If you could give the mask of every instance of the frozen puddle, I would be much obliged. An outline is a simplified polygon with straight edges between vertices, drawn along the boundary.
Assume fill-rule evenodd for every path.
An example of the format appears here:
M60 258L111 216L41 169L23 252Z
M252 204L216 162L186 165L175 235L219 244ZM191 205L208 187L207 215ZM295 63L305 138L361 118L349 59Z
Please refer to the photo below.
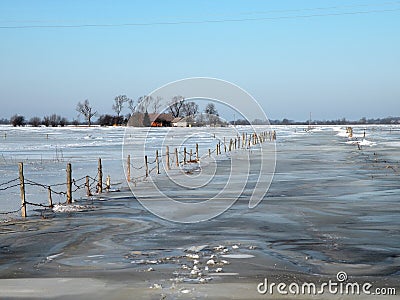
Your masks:
M49 261L51 261L63 255L65 253L63 252L60 253L48 256L45 258Z
M94 206L84 205L59 204L55 204L57 205L54 205L53 210L55 212L61 213L70 212L75 212L84 211L92 209L94 209Z
M238 259L253 258L254 256L255 255L247 254L225 254L220 256L223 256L221 257L228 258Z
M210 273L207 275L214 276L237 276L240 274L238 273L221 273L217 272L219 273Z

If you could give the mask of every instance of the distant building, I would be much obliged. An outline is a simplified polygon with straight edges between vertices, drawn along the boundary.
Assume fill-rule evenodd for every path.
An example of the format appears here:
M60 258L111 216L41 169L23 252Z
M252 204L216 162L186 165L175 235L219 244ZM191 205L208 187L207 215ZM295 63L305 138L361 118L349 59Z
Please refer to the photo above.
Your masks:
M163 113L160 114L156 113L150 113L149 115L151 127L170 127L172 126L172 122L174 118L171 114ZM144 117L144 113L134 113L136 114L132 115L128 122L128 126L139 127L144 127L143 123Z
M172 126L175 127L188 127L188 123L186 118L178 117L177 117L172 120Z
M151 123L151 127L170 127L172 126L172 122L174 119L173 115L171 114L163 113L159 114L157 113L156 113L149 114L149 115Z

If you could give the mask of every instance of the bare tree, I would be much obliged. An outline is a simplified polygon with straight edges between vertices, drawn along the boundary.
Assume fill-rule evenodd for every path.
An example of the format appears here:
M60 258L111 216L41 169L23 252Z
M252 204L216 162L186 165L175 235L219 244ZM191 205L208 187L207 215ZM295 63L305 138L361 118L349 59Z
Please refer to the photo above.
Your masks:
M184 102L184 98L181 96L174 96L170 102L168 107L171 113L174 117L180 117L182 114L182 109Z
M92 117L97 115L97 111L93 111L93 108L90 106L89 101L87 98L83 103L79 102L78 103L76 109L76 110L78 113L83 115L87 122L89 127L91 126L91 121Z
M159 96L157 96L154 100L154 97L152 103L153 113L159 113L159 111L161 107L162 103L160 102L162 102L162 98Z
M29 124L33 126L34 127L38 127L41 123L41 119L38 117L33 117L29 120Z
M10 118L10 122L14 127L19 126L25 126L25 117L20 115L16 115L18 114L15 115Z
M130 99L125 95L119 95L114 98L115 103L113 104L112 109L116 112L118 117L119 117L121 112L123 108L124 103L129 101Z
M212 102L208 103L205 109L205 113L211 115L218 115L218 112L216 108L215 107L214 103L210 103Z
M128 102L128 107L131 112L131 116L132 115L136 112L137 104L135 104L135 102L131 99L129 99Z
M149 104L153 101L153 97L151 96L145 96L147 95L139 97L139 98L137 102L138 103L136 107L138 113L139 112L143 113L147 111L148 111Z
M199 107L195 102L191 101L189 102L185 102L182 107L183 112L185 116L186 117L192 117L199 113Z
M52 127L57 127L59 124L61 120L61 116L54 114L53 114L49 116L49 122Z
M207 114L207 117L209 121L209 124L212 125L213 123L214 127L218 121L219 123L219 117L218 112L213 103L208 103L206 107L204 112Z

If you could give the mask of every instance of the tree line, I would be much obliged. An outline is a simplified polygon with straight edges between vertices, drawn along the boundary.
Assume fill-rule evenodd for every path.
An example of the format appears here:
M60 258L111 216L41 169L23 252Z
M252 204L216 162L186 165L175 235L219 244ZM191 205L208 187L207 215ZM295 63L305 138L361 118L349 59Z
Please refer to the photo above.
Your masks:
M211 124L221 123L217 109L213 103L208 103L204 111L204 113L207 117L203 117L200 112L198 104L193 101L188 101L182 96L174 96L168 103L168 108L162 108L162 97L142 96L135 101L125 95L119 95L114 98L113 103L111 107L115 114L102 114L101 116L87 98L83 102L78 102L75 109L79 116L83 117L85 121L81 122L76 119L69 121L68 119L57 114L52 114L41 118L36 116L27 120L24 116L17 114L13 115L10 119L0 119L0 124L10 124L15 127L29 125L35 127L41 126L52 127L62 127L68 125L81 125L85 124L89 126L94 124L103 126L126 125L133 114L143 114L144 118L145 126L151 126L148 113L169 113L175 118L179 117L194 121L197 115L200 115L199 119L200 123L205 123L205 119ZM123 115L125 107L129 111ZM96 116L97 120L93 121Z
M85 124L89 126L95 124L103 126L126 125L131 117L136 114L143 114L143 126L151 126L149 113L169 113L175 118L184 118L188 121L197 124L198 126L211 125L226 125L227 123L220 118L214 103L208 103L202 113L198 104L193 101L188 101L182 96L175 96L167 102L168 108L162 107L163 99L160 97L146 96L141 96L135 101L125 95L118 95L113 99L113 103L111 107L115 114L105 114L99 115L88 99L78 102L75 109L79 116L83 117L85 121L81 122L76 119L70 121L66 118L56 114L47 115L42 118L36 116L27 120L24 116L17 114L13 115L10 119L0 119L0 124L10 124L14 126L22 126L29 125L35 127L41 126L52 127L62 127L68 125L81 125ZM273 125L337 125L390 124L400 124L400 117L372 118L368 119L364 117L359 120L355 121L348 120L344 118L335 120L315 120L310 123L310 120L302 121L294 121L285 118L281 120L270 120L269 123ZM260 120L256 119L252 121L239 119L228 122L234 125L260 125L267 124L267 120ZM96 116L97 120L93 121Z

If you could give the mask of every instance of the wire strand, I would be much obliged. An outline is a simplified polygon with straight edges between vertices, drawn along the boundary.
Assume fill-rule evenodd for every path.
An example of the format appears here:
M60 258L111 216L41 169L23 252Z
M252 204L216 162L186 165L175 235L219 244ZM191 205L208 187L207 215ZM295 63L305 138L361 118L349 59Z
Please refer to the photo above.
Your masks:
M266 17L233 18L229 19L217 19L185 21L167 21L157 22L139 23L135 23L105 24L75 24L55 25L26 25L4 26L0 26L0 29L12 29L57 28L74 28L113 27L136 27L168 25L185 25L196 24L219 23L249 22L254 21L268 21L290 19L301 19L321 17L337 16L354 15L362 15L376 13L380 13L393 12L400 11L400 8L395 8L393 9L382 9L346 12L328 13L301 15L286 16Z

